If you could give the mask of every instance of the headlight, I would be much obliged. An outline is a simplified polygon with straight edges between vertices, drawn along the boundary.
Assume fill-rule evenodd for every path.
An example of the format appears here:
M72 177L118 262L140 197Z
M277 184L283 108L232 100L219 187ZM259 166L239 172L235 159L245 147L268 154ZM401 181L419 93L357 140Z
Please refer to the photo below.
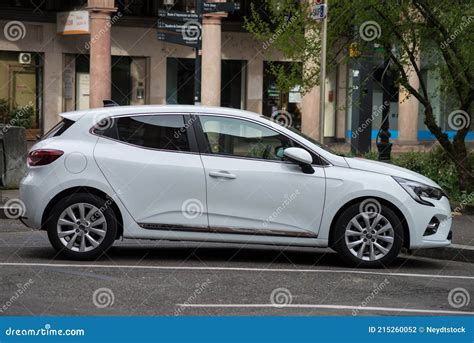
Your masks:
M398 177L392 176L409 195L416 201L422 204L430 206L435 206L431 203L423 199L424 198L440 200L444 196L446 196L443 190L435 187L429 186L425 184L410 180Z

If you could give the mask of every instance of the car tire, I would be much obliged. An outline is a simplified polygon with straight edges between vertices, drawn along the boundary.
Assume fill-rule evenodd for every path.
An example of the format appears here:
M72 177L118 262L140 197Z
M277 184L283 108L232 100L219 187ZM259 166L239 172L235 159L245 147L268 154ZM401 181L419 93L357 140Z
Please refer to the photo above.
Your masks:
M60 254L66 258L77 260L92 260L96 259L106 252L111 246L115 240L117 232L117 219L109 201L98 196L86 193L77 193L68 196L60 200L51 210L47 224L48 237L51 244Z
M351 266L367 268L375 268L386 267L396 259L402 247L404 238L404 232L402 224L399 217L395 214L393 210L375 199L367 199L361 202L351 205L343 211L335 223L334 232L334 236L335 240L333 246L345 262Z

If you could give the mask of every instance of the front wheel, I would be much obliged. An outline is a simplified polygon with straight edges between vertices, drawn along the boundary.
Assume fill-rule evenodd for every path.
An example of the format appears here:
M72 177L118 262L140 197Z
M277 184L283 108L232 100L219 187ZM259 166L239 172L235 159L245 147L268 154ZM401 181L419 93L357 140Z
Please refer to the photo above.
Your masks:
M380 267L389 265L398 255L401 249L403 242L403 229L401 221L395 213L388 207L381 204L375 199L370 199L360 203L352 205L345 210L336 222L335 231L335 248L344 260L344 261L353 266L364 267Z
M66 197L53 207L47 225L48 237L53 247L62 255L68 258L79 260L89 260L98 258L112 245L115 239L117 231L117 221L113 210L107 202L107 201L95 195L83 193L78 193Z

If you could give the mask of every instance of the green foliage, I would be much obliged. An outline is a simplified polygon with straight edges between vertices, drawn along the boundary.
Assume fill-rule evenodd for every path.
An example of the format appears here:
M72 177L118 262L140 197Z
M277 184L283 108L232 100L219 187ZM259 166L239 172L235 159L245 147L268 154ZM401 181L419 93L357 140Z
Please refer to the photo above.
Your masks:
M474 182L473 170L461 165L466 158L465 138L470 127L461 125L452 139L444 132L433 111L432 98L439 97L445 100L444 119L453 110L459 110L467 116L465 122L474 123L474 52L471 45L474 40L474 2L470 0L449 1L429 0L352 0L330 0L328 15L328 44L327 71L342 63L351 63L356 67L366 59L390 60L390 73L394 78L397 86L403 86L409 94L417 99L424 109L425 124L449 156L456 168L461 188L472 191ZM298 85L304 94L319 84L321 43L321 23L310 18L309 1L279 0L264 0L266 6L257 9L253 5L251 14L245 21L245 28L261 41L269 60L285 58L303 66L302 71L289 73L282 68L272 68L271 72L276 76L278 87L284 91ZM441 82L439 87L428 87L424 72L428 67ZM419 87L413 87L410 79L414 76L419 80Z
M448 194L451 200L462 203L474 205L474 193L468 193L460 189L459 184L459 175L455 164L440 146L430 152L415 152L403 153L392 158L392 164L403 167L423 175L433 180L441 186ZM364 157L377 160L377 153L370 153ZM474 153L470 153L470 162L474 167Z
M0 123L4 123L7 119L8 115L8 101L4 99L0 99L0 118L1 122Z
M26 128L26 129L31 128L33 116L34 116L34 107L30 104L28 105L16 107L10 112L9 121L7 124L13 126L18 126Z

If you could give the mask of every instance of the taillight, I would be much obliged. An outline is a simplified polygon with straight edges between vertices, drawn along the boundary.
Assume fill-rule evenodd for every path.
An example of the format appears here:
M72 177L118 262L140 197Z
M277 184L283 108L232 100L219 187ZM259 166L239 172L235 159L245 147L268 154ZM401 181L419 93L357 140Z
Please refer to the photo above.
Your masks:
M49 164L53 162L57 159L64 154L64 152L60 150L50 149L38 149L40 150L35 150L30 152L28 156L27 161L29 166L40 166Z

